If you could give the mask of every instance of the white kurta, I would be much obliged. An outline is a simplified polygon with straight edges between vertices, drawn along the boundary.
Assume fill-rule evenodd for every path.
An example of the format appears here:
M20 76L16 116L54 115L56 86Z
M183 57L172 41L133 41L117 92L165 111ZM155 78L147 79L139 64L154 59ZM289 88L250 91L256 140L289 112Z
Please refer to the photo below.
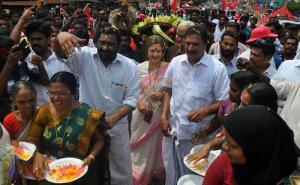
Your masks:
M300 109L300 82L295 82L281 81L271 80L271 84L275 89L278 95L279 100L284 101L285 101L285 103L281 112L280 111L280 116L285 120L287 124L293 132L294 134L294 140L299 149L300 147L300 113L299 115ZM298 169L300 169L300 157L298 157Z
M82 47L80 51L76 49L76 53L68 59L66 63L70 68L74 72L78 75L80 83L79 93L80 97L80 101L87 103L91 106L102 110L109 114L115 112L118 107L125 104L135 107L139 93L139 77L137 67L132 61L123 55L117 54L116 60L106 67L104 66L99 57L97 52L97 48ZM110 153L110 162L111 184L116 185L124 184L128 185L132 184L131 164L129 144L129 138L127 117L125 117L117 122L113 128L107 131L111 138Z
M283 79L289 81L295 81L299 82L300 80L300 60L286 60L279 66L278 71L274 77L272 78L276 79L281 80Z
M163 158L167 176L166 185L172 185L177 182L179 177L190 172L183 163L183 157L188 154L193 146L191 143L191 137L193 133L197 132L207 124L212 117L207 115L200 123L189 122L187 118L188 113L195 109L203 108L217 101L226 99L228 97L229 85L229 81L227 72L225 66L215 58L205 53L199 62L192 66L188 61L186 54L175 57L171 62L166 72L163 86L172 89L172 94L170 106L170 122L177 135L177 140L174 144L174 137L164 137L163 146ZM207 137L200 140L199 143L203 143L208 141L211 137Z
M223 29L224 30L220 30L219 25L217 25L214 33L214 40L215 42L219 42L220 41L222 36L225 31L225 25Z

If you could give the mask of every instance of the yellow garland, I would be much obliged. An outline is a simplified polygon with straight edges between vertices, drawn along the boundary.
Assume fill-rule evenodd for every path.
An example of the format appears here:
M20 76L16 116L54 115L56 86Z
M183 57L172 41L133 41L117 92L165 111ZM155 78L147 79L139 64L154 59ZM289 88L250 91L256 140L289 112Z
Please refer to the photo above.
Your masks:
M150 24L153 24L153 26L152 30L154 34L158 34L164 38L165 39L172 43L174 43L170 37L162 31L159 25L162 24L167 24L173 27L177 27L178 24L182 21L183 21L181 18L173 15L169 16L162 15L160 16L155 17L157 18L151 17L147 17L142 21L138 23L131 28L133 34L135 35L139 35L142 34L138 31L141 29L146 26Z

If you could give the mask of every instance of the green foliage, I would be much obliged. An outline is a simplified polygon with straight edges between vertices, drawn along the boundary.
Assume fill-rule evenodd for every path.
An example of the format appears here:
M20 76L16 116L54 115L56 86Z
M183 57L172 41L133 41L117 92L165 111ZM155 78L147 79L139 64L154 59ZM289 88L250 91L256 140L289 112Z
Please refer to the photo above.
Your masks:
M291 1L287 4L287 8L293 13L295 14L298 13L299 15L300 11L300 3L293 0Z

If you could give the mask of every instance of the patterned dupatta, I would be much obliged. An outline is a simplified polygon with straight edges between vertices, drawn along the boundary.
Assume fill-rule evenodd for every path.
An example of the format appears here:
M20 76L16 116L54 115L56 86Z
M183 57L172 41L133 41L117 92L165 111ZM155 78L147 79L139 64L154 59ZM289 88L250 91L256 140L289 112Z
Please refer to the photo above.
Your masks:
M163 62L159 68L159 69L153 71L149 73L143 78L142 77L140 84L141 82L140 88L141 86L141 92L144 93L144 89L150 86L152 86L155 88L153 89L160 90L158 89L157 89L159 85L158 84L163 80L165 72L168 66L168 63Z

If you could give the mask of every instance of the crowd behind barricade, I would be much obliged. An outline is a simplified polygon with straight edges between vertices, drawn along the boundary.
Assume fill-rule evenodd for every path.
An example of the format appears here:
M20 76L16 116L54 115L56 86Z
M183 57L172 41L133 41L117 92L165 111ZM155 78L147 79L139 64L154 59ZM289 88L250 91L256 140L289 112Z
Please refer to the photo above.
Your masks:
M54 184L48 181L49 162L68 157L73 157L82 160L82 167L88 166L88 171L82 178L66 184L75 185L154 185L158 184L173 185L201 184L208 185L295 185L300 184L300 23L295 21L283 24L274 16L266 24L258 24L259 19L252 14L239 12L235 13L212 9L178 9L176 13L171 13L170 7L149 10L136 8L125 1L115 4L108 4L101 7L93 7L89 4L83 9L74 9L70 7L61 7L57 9L42 7L25 9L19 16L16 10L1 13L0 20L0 185L35 185ZM26 161L17 158L12 148L21 147L20 142L35 144L36 149L30 160ZM205 169L204 175L196 175L187 163ZM212 151L221 151L212 161L209 157Z

